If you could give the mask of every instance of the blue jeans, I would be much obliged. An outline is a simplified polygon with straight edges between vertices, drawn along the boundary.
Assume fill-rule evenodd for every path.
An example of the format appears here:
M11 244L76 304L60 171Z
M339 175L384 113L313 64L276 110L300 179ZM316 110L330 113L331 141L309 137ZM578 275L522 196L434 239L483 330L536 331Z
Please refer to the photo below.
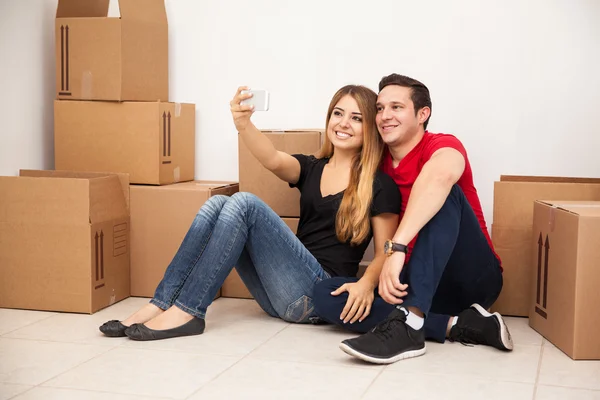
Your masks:
M256 196L248 193L237 193L232 196L213 196L200 208L178 251L171 262L156 290L151 303L164 310L174 305L184 311L198 318L204 318L208 307L234 266L251 293L264 311L274 317L278 317L290 322L303 323L316 321L312 297L315 284L329 277L316 259L304 246L277 214Z
M485 308L489 308L499 296L503 283L499 261L494 254L481 229L474 212L461 189L455 184L441 209L420 231L408 264L402 269L400 281L408 284L408 293L402 305L406 307L413 306L418 308L426 315L424 328L427 339L444 343L449 317L457 315L474 303L478 303ZM329 293L345 283L358 281L358 278L343 278L337 277L322 281L316 288L314 296L316 309L319 316L329 322L341 325L339 318L348 297L347 293L334 297ZM366 332L387 318L395 306L387 303L376 293L370 314L363 322L343 325L352 331L362 333Z

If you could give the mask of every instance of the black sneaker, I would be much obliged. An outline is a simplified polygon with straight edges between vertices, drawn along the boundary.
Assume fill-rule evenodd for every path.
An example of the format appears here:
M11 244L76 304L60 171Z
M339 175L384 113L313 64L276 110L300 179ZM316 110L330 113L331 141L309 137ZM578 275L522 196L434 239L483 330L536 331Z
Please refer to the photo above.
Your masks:
M356 338L345 340L340 344L340 349L350 355L371 363L382 364L389 364L404 359L420 356L424 354L426 350L424 336L424 329L416 330L406 324L406 314L402 309L396 308L390 314L385 321L379 324L370 331Z
M469 309L465 310L459 314L457 323L451 328L449 340L459 342L463 344L477 344L488 345L504 351L513 351L513 342L509 331L500 314L498 312L491 314L478 304L473 304Z

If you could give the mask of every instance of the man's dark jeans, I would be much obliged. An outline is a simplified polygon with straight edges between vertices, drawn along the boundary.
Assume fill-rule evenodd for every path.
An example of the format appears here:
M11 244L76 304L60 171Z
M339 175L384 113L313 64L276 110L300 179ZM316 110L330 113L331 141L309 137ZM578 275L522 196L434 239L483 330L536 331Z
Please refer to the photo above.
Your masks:
M401 274L401 282L408 284L407 294L402 305L417 307L426 315L425 324L425 335L427 339L444 342L449 318L457 315L475 302L488 309L499 296L503 283L499 261L489 245L471 206L460 188L455 184L441 209L420 231L409 261L404 267ZM321 281L316 285L313 298L316 311L320 318L359 333L366 332L385 319L393 309L395 305L387 304L376 292L370 315L363 322L345 323L339 319L348 297L347 292L337 296L331 296L331 292L347 282L357 282L358 278L335 277Z

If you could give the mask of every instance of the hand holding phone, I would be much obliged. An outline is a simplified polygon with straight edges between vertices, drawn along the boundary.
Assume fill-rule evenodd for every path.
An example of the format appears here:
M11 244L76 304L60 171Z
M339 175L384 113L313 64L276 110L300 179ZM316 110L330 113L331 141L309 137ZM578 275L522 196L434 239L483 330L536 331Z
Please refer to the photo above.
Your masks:
M268 91L260 89L253 90L244 90L240 93L245 94L249 93L253 96L240 102L241 105L253 105L254 107L253 111L268 111L269 107L269 98L270 96Z

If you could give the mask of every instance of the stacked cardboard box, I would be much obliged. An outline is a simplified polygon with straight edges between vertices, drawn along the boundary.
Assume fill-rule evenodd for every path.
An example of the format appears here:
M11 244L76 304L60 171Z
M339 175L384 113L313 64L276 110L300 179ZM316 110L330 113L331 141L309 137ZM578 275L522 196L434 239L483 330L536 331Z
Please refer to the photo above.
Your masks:
M164 0L147 0L143 2L128 0L119 0L120 18L107 18L109 2L105 0L75 1L71 0L59 0L55 25L56 55L55 148L55 167L59 170L126 172L130 174L130 182L136 184L166 184L192 180L194 176L195 109L194 104L168 103L168 26Z
M59 171L32 171L22 170L19 177L0 177L0 307L55 311L92 313L123 299L129 296L129 184L127 174L80 173Z
M195 105L168 102L168 28L164 0L119 0L120 18L107 18L109 0L58 0L55 26L56 42L55 158L56 171L21 171L21 177L2 177L0 184L0 307L7 307L92 313L129 296L132 290L136 295L151 296L202 203L214 193L230 194L237 190L237 184L177 183L193 180L195 157ZM130 189L132 194L131 211L129 199ZM143 184L168 186L137 186Z
M158 284L163 277L167 268L180 246L200 207L211 197L215 195L223 195L230 196L239 190L238 183L232 182L191 181L183 183L161 186L132 185L130 189L131 201L131 296L152 297Z
M107 18L108 2L103 0L83 2L59 0L56 23L57 97L55 104L55 168L83 171L127 172L131 184L131 295L151 297L191 224L193 217L213 189L219 189L220 184L209 187L178 184L194 180L195 152L195 105L168 102L168 27L164 0L147 0L142 3L129 0L119 0L120 18Z
M278 178L260 164L250 152L241 138L239 144L239 191L253 193L259 197L275 211L295 234L297 229L300 212L299 190L290 188L288 184ZM296 130L280 131L264 130L263 132L273 143L276 149L291 154L299 153L304 154L314 154L321 148L323 130ZM222 288L222 297L253 298L235 270L233 270L226 280Z
M492 233L492 239L495 249L502 261L504 283L502 291L492 309L504 315L513 316L528 316L531 308L531 279L534 266L534 261L531 256L531 242L533 235L533 221L534 201L539 200L600 200L600 179L520 176L502 176L500 181L495 182Z

